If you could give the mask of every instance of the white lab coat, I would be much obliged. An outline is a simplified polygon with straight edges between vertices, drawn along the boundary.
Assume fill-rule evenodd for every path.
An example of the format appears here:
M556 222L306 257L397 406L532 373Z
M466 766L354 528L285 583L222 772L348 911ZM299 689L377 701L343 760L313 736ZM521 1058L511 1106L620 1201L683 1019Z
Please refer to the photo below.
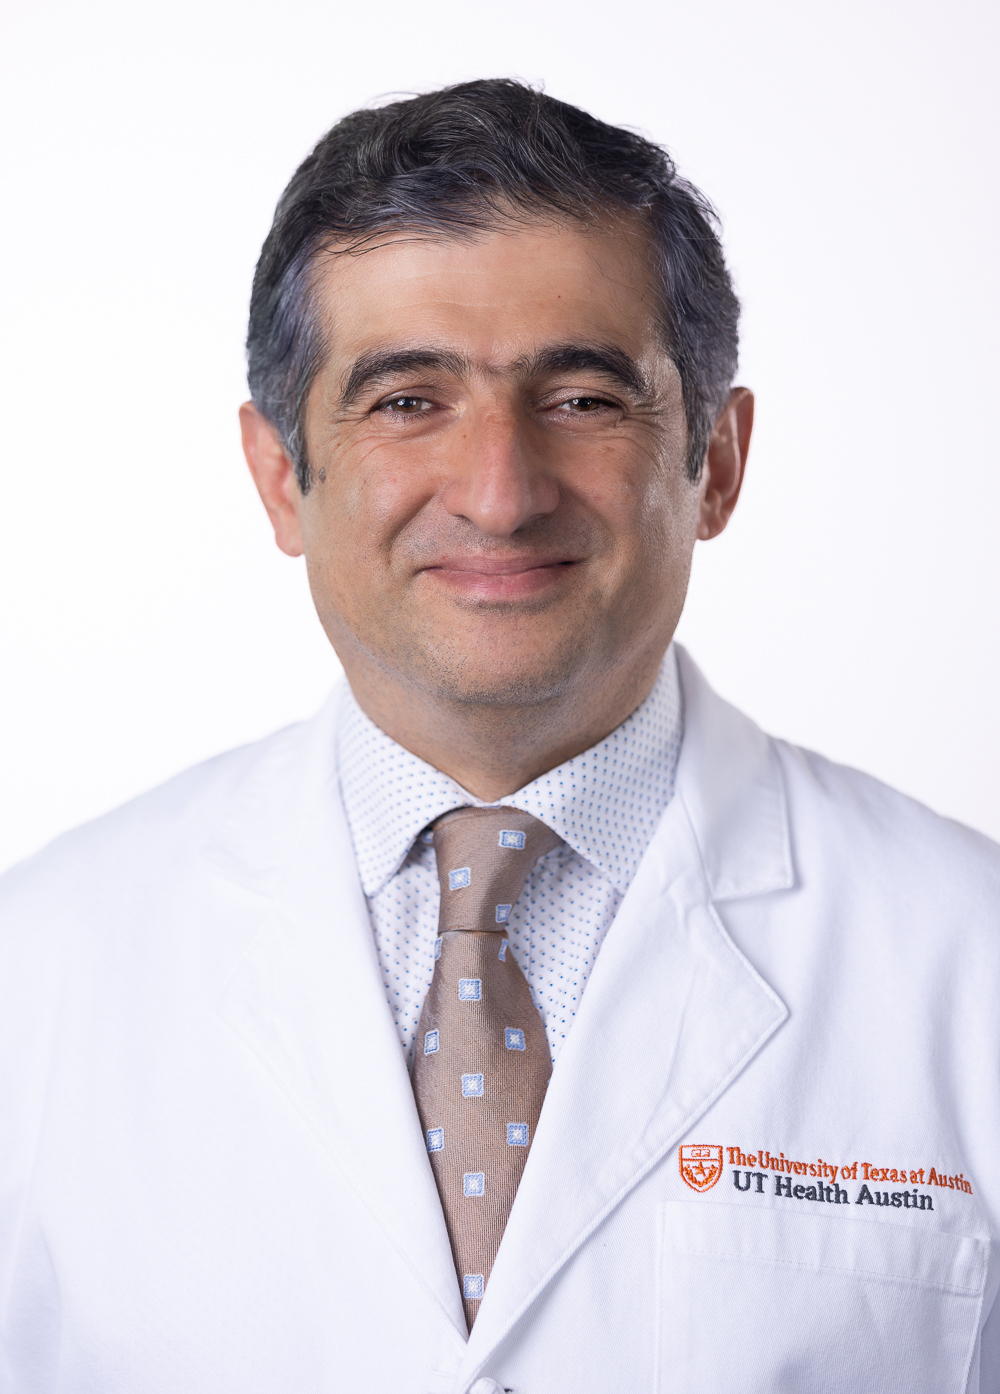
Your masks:
M519 1394L739 1394L1000 1392L997 1321L988 1320L1000 1274L995 1242L1000 1204L1000 849L865 777L773 740L713 694L681 653L686 729L675 796L606 939L555 1069L523 1179L479 1316L467 1341L456 1277L399 1041L389 1012L340 797L335 762L336 695L316 719L202 766L61 841L4 879L0 899L0 1390L18 1394Z

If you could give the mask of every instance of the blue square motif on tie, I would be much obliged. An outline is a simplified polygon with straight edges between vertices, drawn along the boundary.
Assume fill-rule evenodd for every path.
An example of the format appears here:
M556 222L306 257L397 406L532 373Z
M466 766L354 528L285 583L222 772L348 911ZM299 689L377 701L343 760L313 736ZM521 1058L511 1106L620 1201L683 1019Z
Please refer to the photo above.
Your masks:
M524 1051L526 1049L524 1032L522 1029L510 1028L505 1028L505 1045L508 1050Z
M482 980L477 978L459 979L458 996L460 1001L480 1001L482 994Z
M483 1172L477 1173L466 1173L463 1178L464 1186L464 1195L467 1197L480 1197L484 1195L485 1189L485 1176Z
M496 923L503 924L508 921L512 908L512 904L498 904L495 911Z
M506 951L509 946L509 942L505 937L501 942L501 943L498 955L499 961L504 962L506 961Z
M455 890L468 887L471 882L471 869L467 867L450 870L448 874L449 886L450 890Z
M428 1130L426 1135L428 1152L438 1152L444 1150L444 1131L441 1127Z
M498 845L503 848L518 850L523 850L525 846L525 834L523 831L511 830L501 830L499 833Z
M484 1092L484 1078L482 1073L475 1073L473 1074L463 1074L461 1078L463 1097L482 1097Z
M435 938L434 953L434 957L435 961L439 959L441 955L443 940L441 936Z
M425 1036L424 1054L427 1055L439 1052L439 1031L435 1029L427 1032Z
M484 1291L484 1279L483 1275L463 1275L463 1297L467 1299L482 1299Z
M528 1146L528 1125L525 1123L509 1123L507 1126L507 1146Z

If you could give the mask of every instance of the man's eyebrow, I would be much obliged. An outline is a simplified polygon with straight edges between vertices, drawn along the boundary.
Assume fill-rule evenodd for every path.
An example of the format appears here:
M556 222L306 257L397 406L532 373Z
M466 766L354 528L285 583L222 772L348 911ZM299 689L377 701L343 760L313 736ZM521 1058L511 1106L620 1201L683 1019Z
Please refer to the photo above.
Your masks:
M364 390L376 382L397 374L430 369L456 374L462 374L469 365L461 355L427 349L374 351L360 355L346 378L341 395L341 406L346 407L352 404Z
M531 376L554 372L571 371L595 371L616 380L636 396L648 396L652 388L634 359L623 350L612 345L565 344L550 347L522 360L520 366L522 371Z
M532 377L555 372L594 371L614 380L638 397L648 396L651 390L647 379L631 356L617 346L569 343L551 346L517 360L511 367L518 376ZM421 348L376 350L359 355L345 380L340 402L342 409L352 405L363 392L373 384L392 376L422 370L442 371L458 376L468 372L470 364L464 356L450 351Z

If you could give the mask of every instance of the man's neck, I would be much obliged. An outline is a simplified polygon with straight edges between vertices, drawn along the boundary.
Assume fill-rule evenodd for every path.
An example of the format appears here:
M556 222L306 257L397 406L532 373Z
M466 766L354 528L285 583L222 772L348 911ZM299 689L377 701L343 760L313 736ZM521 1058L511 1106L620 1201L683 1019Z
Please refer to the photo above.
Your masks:
M401 746L445 774L478 799L492 803L511 794L544 773L590 748L616 729L646 699L656 679L662 655L651 656L646 662L602 677L603 681L574 684L572 689L534 703L502 704L444 698L423 687L400 681L369 662L341 655L357 703L370 719Z

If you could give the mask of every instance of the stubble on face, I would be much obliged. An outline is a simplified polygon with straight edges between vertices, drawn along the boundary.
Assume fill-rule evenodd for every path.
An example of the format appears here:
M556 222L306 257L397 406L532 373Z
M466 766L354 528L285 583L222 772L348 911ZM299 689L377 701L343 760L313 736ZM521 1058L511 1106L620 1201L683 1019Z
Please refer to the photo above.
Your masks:
M350 623L351 637L386 676L399 677L447 702L513 708L543 704L564 695L572 685L583 661L596 674L614 663L621 643L621 625L630 626L627 591L601 574L601 563L614 544L599 526L583 518L535 521L519 529L517 537L505 543L487 537L467 520L442 518L429 509L402 531L396 540L390 565L392 600L387 604L373 586L355 606ZM479 596L462 589L442 596L438 569L443 558L461 578L461 566L480 568L488 564L522 566L553 556L566 559L554 563L567 574L541 597ZM503 584L502 574L490 574L486 584L492 589ZM581 653L581 636L586 634L588 653Z

